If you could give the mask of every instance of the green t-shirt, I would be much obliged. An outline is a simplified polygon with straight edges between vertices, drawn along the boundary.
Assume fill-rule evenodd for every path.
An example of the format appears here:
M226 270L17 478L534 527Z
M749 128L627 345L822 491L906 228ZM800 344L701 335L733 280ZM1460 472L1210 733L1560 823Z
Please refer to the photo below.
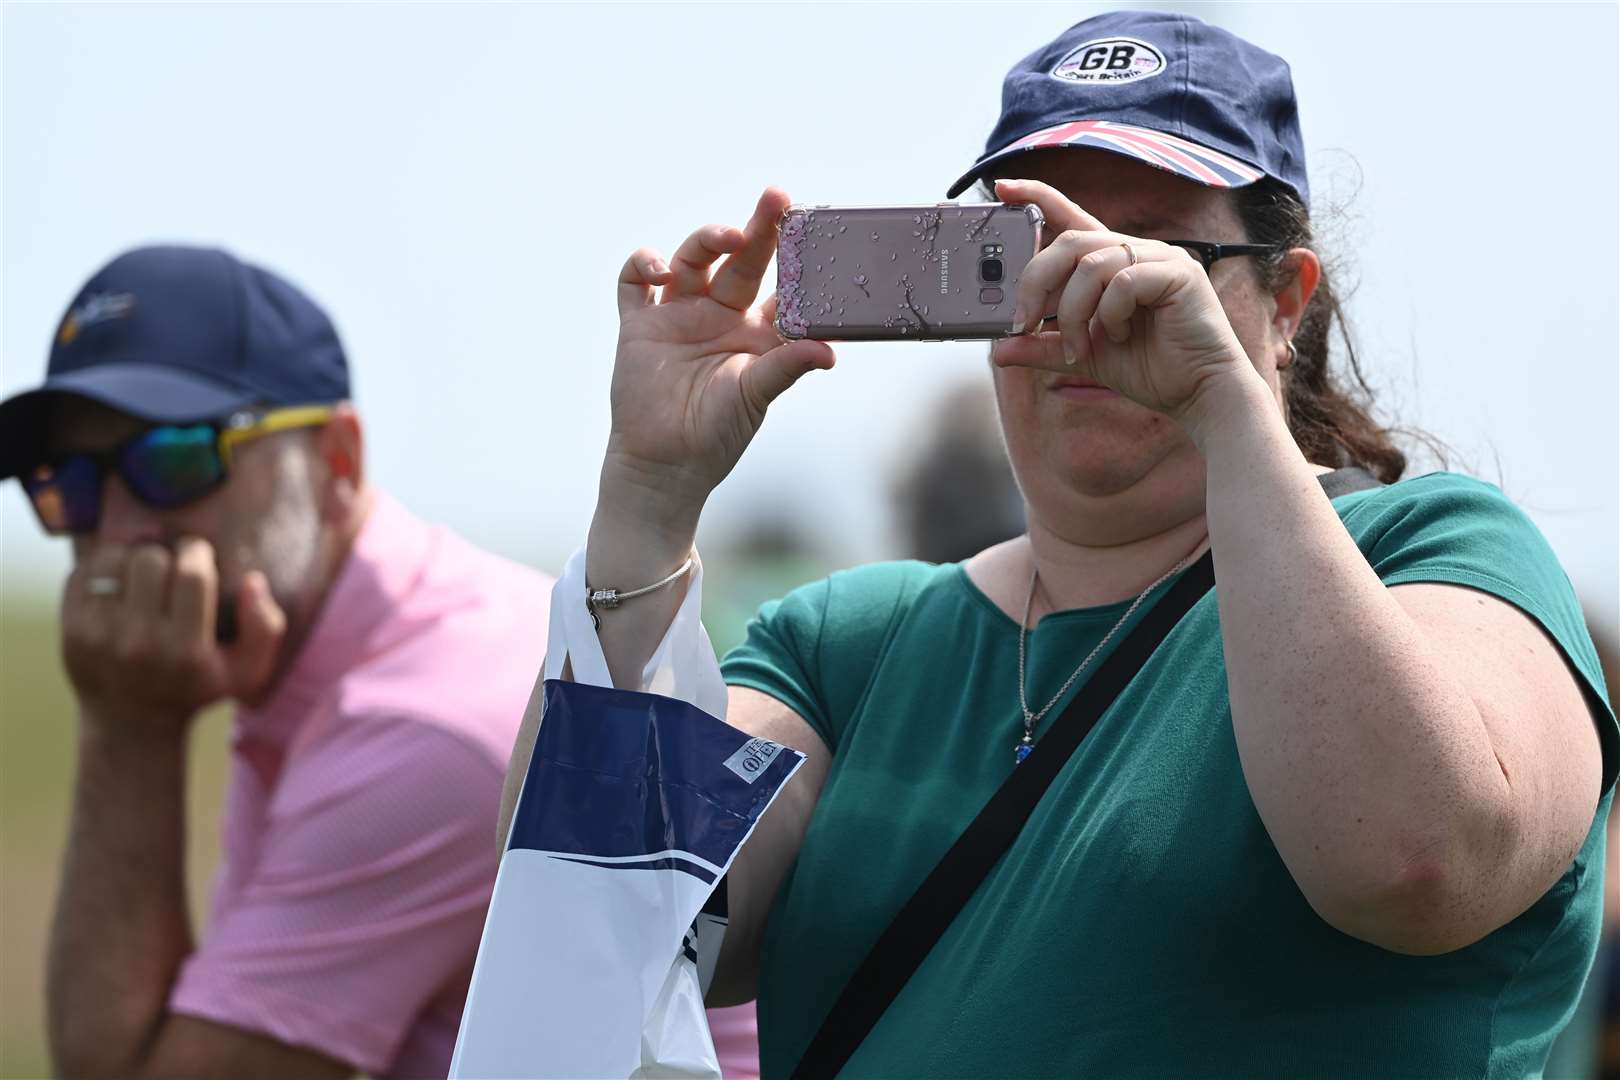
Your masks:
M1603 828L1619 755L1613 712L1595 704L1603 745L1604 797L1582 851L1554 887L1522 916L1470 947L1437 957L1400 956L1342 934L1314 915L1277 854L1245 788L1232 728L1214 594L1195 605L1087 737L1010 848L852 1058L846 1075L893 1077L1520 1077L1539 1073L1551 1041L1573 1010L1598 942L1602 902ZM843 571L766 605L722 666L727 682L759 689L795 709L835 755L798 859L775 902L762 959L759 1010L763 1073L786 1077L873 941L1011 770L1020 726L1016 678L1018 626L973 585L960 566L902 562ZM1548 630L1596 698L1604 697L1601 671L1570 584L1537 529L1494 487L1453 474L1435 474L1335 500L1345 525L1384 582L1447 582L1484 590L1521 608ZM1029 637L1029 700L1038 709L1129 605L1050 614Z

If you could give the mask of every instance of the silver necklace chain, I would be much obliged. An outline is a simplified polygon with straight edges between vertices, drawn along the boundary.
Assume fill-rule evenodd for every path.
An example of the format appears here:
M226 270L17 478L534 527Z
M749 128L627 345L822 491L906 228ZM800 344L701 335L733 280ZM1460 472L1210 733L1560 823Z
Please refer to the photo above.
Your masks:
M1018 658L1018 687L1022 714L1023 736L1015 747L1015 763L1021 763L1033 749L1035 727L1065 694L1081 674L1150 594L1162 584L1185 568L1203 542L1201 538L1199 544L1172 567L1143 590L1039 712L1032 712L1029 707L1025 688L1026 650L1027 628L1038 581L1038 569L1032 567L1031 580L1023 618L1020 624Z

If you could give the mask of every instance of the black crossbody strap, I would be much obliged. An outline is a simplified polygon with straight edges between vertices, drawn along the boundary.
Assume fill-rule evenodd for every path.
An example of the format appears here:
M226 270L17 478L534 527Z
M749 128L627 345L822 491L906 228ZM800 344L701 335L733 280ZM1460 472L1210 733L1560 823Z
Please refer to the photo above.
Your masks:
M1183 615L1213 584L1213 562L1208 553L1186 570L1097 669L1028 756L1011 774L894 918L845 987L793 1074L806 1080L836 1076L1022 828L1054 779L1088 732Z
M1319 476L1318 480L1327 495L1331 499L1357 491L1384 486L1380 481L1367 471L1359 467L1344 467Z
M792 1074L795 1080L820 1080L836 1077L1021 830L1047 790L1088 733L1185 614L1214 584L1212 555L1208 552L1184 572L1088 679L1022 764L1018 765L896 915L844 987ZM1319 478L1330 498L1380 484L1361 469L1341 469Z

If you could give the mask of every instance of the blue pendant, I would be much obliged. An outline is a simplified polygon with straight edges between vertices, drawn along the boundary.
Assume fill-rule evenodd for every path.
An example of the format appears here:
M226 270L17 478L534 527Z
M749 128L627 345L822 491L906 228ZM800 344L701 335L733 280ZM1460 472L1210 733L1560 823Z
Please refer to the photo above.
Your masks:
M1027 736L1015 747L1015 764L1021 764L1029 755L1033 749L1033 745Z

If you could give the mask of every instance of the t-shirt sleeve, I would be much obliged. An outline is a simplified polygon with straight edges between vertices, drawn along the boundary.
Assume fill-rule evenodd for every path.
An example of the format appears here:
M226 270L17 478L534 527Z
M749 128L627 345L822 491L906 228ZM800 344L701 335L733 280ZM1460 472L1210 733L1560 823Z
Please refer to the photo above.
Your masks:
M826 615L831 579L824 579L795 590L783 598L765 603L748 625L745 638L727 654L722 663L722 674L727 684L752 688L776 698L804 719L829 747L836 743L820 678L820 637Z
M749 687L776 698L799 714L835 754L846 723L867 687L883 647L919 590L941 569L921 562L890 562L841 571L765 604L749 625L744 641L728 653L721 666L727 684Z
M1546 539L1532 521L1495 486L1457 474L1435 473L1380 489L1355 502L1344 514L1344 521L1381 580L1388 586L1421 582L1455 584L1483 591L1514 605L1538 623L1559 648L1581 686L1598 727L1603 754L1604 791L1610 790L1620 766L1620 731L1608 699L1601 666L1574 589Z
M206 936L184 965L170 1000L171 1010L248 1030L324 1053L370 1074L387 1068L425 1004L470 972L496 867L492 832L502 778L494 762L476 747L431 723L380 717L347 723L287 761L270 804L252 868L229 868Z

